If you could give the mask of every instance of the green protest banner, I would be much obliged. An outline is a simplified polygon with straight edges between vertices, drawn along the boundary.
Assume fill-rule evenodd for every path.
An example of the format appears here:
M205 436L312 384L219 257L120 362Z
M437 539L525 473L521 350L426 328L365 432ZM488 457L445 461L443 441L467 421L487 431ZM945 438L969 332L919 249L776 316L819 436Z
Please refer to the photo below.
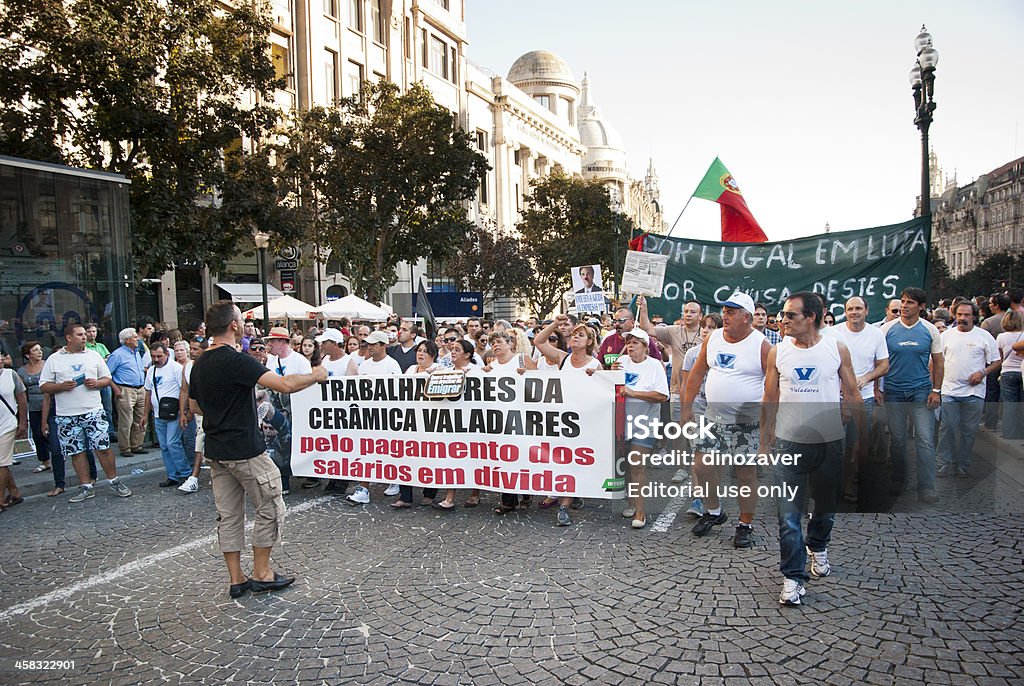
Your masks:
M901 224L837 233L823 234L787 241L759 243L723 243L668 237L648 234L644 242L644 252L664 254L668 257L663 297L647 299L650 314L662 314L669 323L681 316L681 309L687 300L694 299L713 312L715 302L725 300L736 288L746 292L757 302L763 302L771 312L777 312L791 293L806 290L822 293L837 319L842 319L845 301L855 295L863 297L869 306L869 322L883 319L887 302L909 286L925 288L930 237L929 224L926 219L918 218Z

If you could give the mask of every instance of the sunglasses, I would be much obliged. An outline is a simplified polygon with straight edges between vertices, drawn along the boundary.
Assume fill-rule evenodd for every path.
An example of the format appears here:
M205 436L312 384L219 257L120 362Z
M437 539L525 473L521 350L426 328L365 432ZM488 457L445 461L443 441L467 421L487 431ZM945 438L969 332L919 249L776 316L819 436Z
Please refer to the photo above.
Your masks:
M629 321L627 318L616 318L611 320L613 324L620 324Z
M263 352L267 349L263 346L250 346L250 350L258 352Z
M460 339L456 336L452 336L444 338L444 342L449 343L453 343L459 340Z
M791 319L795 319L804 315L802 312L788 311L784 311L779 314L787 320Z
M559 339L556 335L550 335L547 339L549 343L557 343Z

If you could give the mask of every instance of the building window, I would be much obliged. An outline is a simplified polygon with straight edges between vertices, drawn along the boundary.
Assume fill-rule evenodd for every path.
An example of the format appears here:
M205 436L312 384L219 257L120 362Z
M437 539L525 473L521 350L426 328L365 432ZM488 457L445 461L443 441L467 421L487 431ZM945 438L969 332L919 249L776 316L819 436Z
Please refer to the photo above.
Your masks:
M457 70L457 66L458 62L457 57L457 51L455 47L450 47L450 72L449 76L451 81L456 84L458 83Z
M448 78L448 54L447 45L442 41L436 37L431 36L429 46L429 51L427 67L430 71L443 78Z
M275 78L285 80L285 88L290 90L293 89L292 72L290 61L290 51L288 47L274 43L271 46L271 52L275 70Z
M476 146L481 152L486 151L487 147L487 132L480 130L476 130Z
M385 24L383 17L382 4L382 0L372 0L371 15L371 19L373 38L376 42L382 45L386 45Z
M348 0L348 26L353 29L359 32L363 32L362 0Z
M480 204L486 205L488 202L487 181L488 181L486 173L480 180L479 191L479 200Z
M404 57L407 59L411 59L412 53L412 45L411 22L409 17L404 17L404 24L403 38L404 42Z
M550 110L550 96L545 94L540 95L534 95L533 98L543 107Z
M325 50L325 79L326 97L327 101L330 105L334 105L339 98L338 93L337 70L338 72L338 55L334 52L330 50Z
M323 0L323 13L327 16L332 18L337 19L337 4L338 0Z
M350 96L362 97L362 86L364 79L364 74L362 65L352 61L348 61L346 65L346 83L348 92Z
M521 150L517 149L513 151L513 161L516 166L521 166Z
M450 10L450 0L433 0L435 4L439 5L441 7L446 10Z
M425 68L429 61L429 38L427 30L422 28L421 33L422 57L422 64Z
M516 210L521 211L522 209L522 197L520 193L520 186L518 182L515 185Z
M564 107L567 115L569 124L575 126L575 109L571 100L562 96L562 107Z

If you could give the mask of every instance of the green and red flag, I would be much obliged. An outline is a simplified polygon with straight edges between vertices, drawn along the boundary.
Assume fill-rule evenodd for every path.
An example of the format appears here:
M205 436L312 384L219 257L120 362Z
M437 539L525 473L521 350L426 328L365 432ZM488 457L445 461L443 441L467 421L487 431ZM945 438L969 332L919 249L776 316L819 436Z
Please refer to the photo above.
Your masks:
M719 203L721 210L721 242L733 242L754 243L767 242L767 237L752 215L734 178L717 156L692 196Z

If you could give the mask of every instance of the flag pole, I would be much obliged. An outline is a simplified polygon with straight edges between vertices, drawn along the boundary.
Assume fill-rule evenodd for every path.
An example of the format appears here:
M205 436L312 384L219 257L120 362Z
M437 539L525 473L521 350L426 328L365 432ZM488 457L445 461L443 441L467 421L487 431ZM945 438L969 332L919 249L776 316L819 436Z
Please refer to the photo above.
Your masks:
M703 175L702 178L698 183L698 185L687 201L683 208L672 225L666 237L671 237L672 234L676 226L680 220L683 214L692 200L696 191L700 186L703 181L704 177ZM714 160L709 170L714 166ZM716 162L719 158L716 154ZM708 175L706 171L705 176Z

